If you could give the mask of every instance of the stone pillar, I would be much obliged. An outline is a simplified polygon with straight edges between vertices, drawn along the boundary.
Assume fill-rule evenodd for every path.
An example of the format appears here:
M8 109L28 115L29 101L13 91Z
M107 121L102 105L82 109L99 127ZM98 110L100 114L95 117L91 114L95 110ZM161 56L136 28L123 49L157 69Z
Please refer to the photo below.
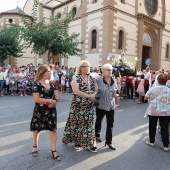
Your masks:
M137 21L139 21L138 24L138 33L137 48L137 56L139 60L137 61L136 66L137 69L141 69L142 61L142 56L143 42L143 35L144 21L140 20Z
M82 0L81 9L82 13L81 11L82 15L81 22L82 23L81 26L81 39L85 41L84 42L81 46L82 51L82 55L81 59L84 60L85 60L86 56L85 57L85 52L86 38L87 40L86 35L86 27L87 21L86 20L87 16L85 15L87 12L87 8L88 0Z

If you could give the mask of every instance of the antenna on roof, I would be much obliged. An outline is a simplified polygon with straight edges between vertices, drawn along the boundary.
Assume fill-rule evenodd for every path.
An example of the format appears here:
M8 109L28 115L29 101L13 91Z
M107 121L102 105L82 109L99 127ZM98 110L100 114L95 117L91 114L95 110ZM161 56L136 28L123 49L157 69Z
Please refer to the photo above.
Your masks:
M17 9L18 7L18 0L17 2Z

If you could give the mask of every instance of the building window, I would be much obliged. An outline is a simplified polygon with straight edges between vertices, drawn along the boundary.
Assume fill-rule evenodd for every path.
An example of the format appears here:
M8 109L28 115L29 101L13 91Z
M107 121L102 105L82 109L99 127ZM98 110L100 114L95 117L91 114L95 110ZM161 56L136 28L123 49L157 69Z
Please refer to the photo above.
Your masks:
M91 35L92 41L92 49L96 49L97 43L97 31L95 30L93 30Z
M166 49L166 59L169 60L169 44L167 44Z
M121 29L119 32L119 38L118 45L118 49L123 49L123 45L124 33Z
M76 8L75 6L72 10L72 19L75 18L76 14Z
M98 0L93 0L92 3L94 3L92 4L97 3Z
M13 22L13 19L10 19L8 20L10 24L11 23Z
M122 1L120 2L125 4L125 0L119 0Z
M154 15L157 11L158 5L158 0L145 0L146 10L147 8L147 10L150 15Z
M61 13L58 13L57 15L60 20L61 17Z

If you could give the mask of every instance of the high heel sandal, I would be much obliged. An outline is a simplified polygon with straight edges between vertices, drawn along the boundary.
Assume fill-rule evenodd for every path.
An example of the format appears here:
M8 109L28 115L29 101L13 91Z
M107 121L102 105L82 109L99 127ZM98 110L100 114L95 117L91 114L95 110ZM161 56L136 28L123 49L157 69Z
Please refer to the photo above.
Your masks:
M54 156L54 152L58 152L56 150L54 151L51 150L51 156L54 160L59 161L61 161L61 159L60 155Z
M107 144L105 141L105 147L107 145L110 149L115 150L117 149L111 144Z
M37 157L38 155L38 151L32 151L32 155L33 157ZM37 148L37 146L33 146L33 148Z

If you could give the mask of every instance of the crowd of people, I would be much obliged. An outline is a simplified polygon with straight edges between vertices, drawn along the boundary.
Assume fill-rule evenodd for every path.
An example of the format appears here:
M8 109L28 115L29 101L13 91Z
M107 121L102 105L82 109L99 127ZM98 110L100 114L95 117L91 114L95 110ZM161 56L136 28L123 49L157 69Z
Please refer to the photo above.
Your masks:
M8 66L4 68L0 67L0 95L2 96L6 94L25 96L27 95L28 87L31 86L31 93L35 101L35 105L32 119L30 125L30 130L33 131L33 145L32 156L38 156L38 142L40 131L45 130L50 130L51 152L51 157L60 162L61 158L56 149L56 142L57 136L56 132L57 128L57 112L55 106L59 99L59 93L65 93L67 88L69 88L69 92L73 92L73 96L68 118L64 130L62 141L64 144L73 143L76 150L82 149L97 153L96 141L101 143L100 133L102 126L102 121L105 115L107 125L105 139L105 146L107 145L110 149L114 150L116 149L112 142L112 133L114 121L114 114L115 108L121 106L120 99L133 99L138 98L137 104L148 103L149 99L149 106L145 115L145 117L149 117L149 140L145 143L150 146L154 146L156 132L157 122L159 120L164 150L168 152L170 139L169 137L170 131L169 125L170 121L170 70L160 70L155 72L151 71L149 67L142 71L138 70L136 75L121 75L120 72L113 72L112 64L104 64L103 66L93 68L88 61L83 60L78 63L76 68L69 68L65 66L60 67L54 64L46 65L40 65L36 67L31 64L20 68ZM96 110L96 120L94 126L94 114Z

